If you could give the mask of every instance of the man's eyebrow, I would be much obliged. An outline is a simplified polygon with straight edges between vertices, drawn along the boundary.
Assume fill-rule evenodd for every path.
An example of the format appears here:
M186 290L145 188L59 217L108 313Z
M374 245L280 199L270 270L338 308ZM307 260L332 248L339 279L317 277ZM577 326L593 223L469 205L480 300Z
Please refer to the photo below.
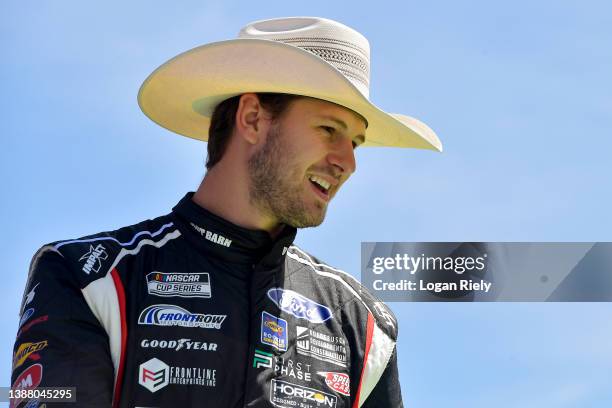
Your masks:
M348 128L348 127L345 122L333 116L321 115L320 118L325 120L329 120L336 123L339 126L344 130L346 131Z
M335 123L345 131L347 131L348 127L346 123L343 121L335 117L326 115L321 115L320 118L322 119L331 121ZM362 134L360 134L356 136L356 138L360 138L362 142L363 141L365 140L365 136Z

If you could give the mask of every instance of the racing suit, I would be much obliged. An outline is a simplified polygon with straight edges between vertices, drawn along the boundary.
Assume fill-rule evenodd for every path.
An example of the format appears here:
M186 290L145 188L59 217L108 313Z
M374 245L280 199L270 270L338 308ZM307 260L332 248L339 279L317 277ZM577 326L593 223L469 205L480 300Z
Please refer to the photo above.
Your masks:
M21 319L14 351L12 380L14 388L76 387L76 402L64 406L103 407L321 407L402 407L396 356L397 323L391 311L361 287L350 275L326 265L292 245L297 230L286 226L275 240L268 233L240 228L196 205L190 192L166 215L128 227L75 240L57 242L42 247L33 258L21 310ZM13 400L13 406L27 403Z

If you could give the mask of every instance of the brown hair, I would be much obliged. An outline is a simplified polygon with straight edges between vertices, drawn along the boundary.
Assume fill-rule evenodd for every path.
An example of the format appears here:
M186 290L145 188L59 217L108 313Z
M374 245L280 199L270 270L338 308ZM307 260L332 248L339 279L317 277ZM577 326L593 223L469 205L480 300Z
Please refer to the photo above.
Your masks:
M216 106L212 115L209 130L209 138L207 148L208 155L206 162L206 168L211 169L222 158L235 125L235 118L241 95L237 95L223 101ZM292 101L301 97L298 95L273 93L255 93L264 109L269 112L273 120L278 119L286 110Z

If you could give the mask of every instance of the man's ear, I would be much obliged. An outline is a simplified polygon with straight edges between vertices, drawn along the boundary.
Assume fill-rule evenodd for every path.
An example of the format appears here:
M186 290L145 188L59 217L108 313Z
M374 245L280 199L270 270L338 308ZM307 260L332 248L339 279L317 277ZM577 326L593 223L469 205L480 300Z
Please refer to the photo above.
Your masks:
M256 94L252 93L246 93L240 97L235 119L235 131L242 139L251 144L254 145L262 141L267 133L270 122L269 114L265 110L261 104Z

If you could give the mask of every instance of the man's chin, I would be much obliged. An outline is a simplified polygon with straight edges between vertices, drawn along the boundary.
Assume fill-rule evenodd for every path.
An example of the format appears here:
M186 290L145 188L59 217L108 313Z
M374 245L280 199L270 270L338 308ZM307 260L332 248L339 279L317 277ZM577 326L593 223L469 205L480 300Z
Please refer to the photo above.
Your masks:
M316 215L312 213L307 215L303 214L299 217L293 217L290 222L285 223L296 228L307 228L316 227L322 224L325 218L326 212L326 208L320 209Z

